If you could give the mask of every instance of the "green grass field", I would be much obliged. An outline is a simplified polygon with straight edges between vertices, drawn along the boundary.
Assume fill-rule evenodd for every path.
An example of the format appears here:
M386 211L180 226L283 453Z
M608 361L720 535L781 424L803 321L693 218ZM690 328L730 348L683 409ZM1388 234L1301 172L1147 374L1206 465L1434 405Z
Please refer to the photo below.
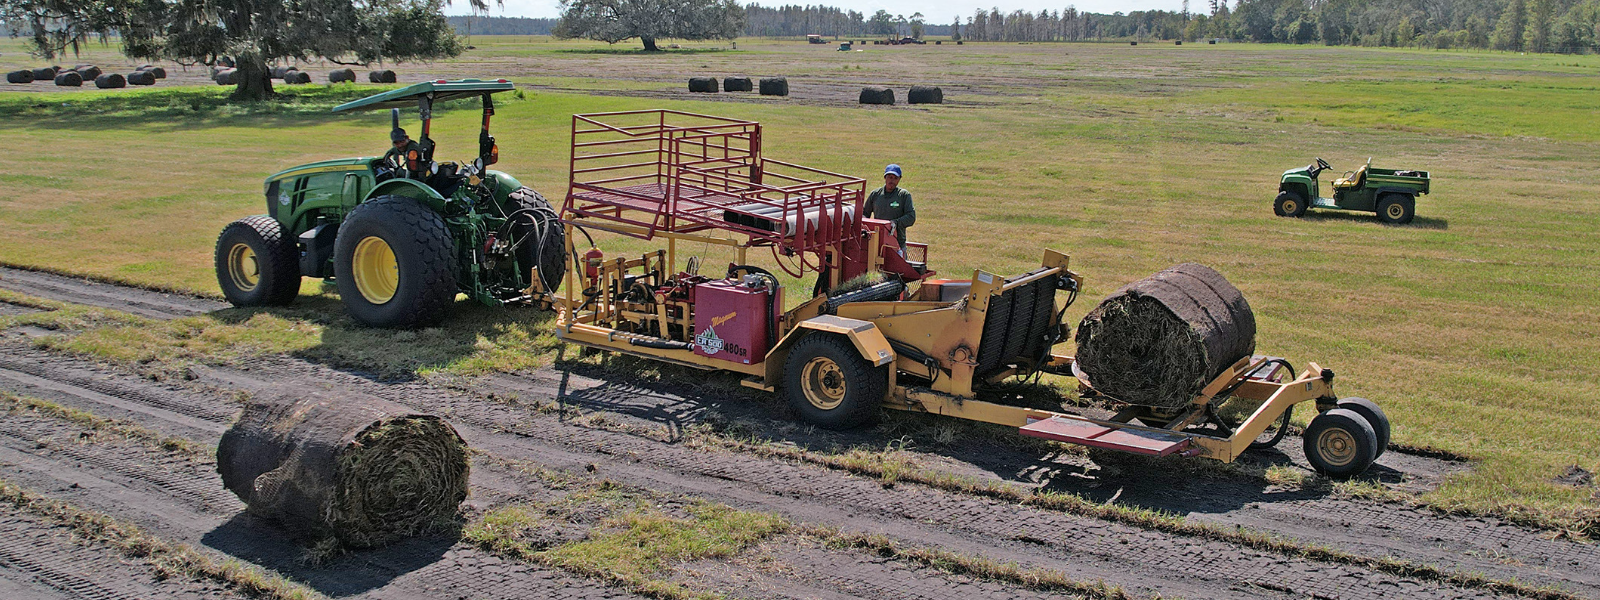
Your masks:
M759 120L764 125L766 156L873 178L888 161L902 164L920 210L912 238L932 243L931 262L940 272L962 278L976 268L1007 274L1035 267L1044 247L1067 251L1088 281L1084 299L1067 314L1073 323L1115 288L1179 261L1214 265L1246 293L1260 321L1259 351L1336 369L1341 393L1376 399L1395 421L1395 441L1471 455L1478 466L1423 498L1436 506L1481 511L1531 511L1564 518L1599 511L1594 492L1552 482L1569 464L1600 471L1600 206L1586 190L1600 154L1600 57L1255 45L965 44L840 53L795 42L740 40L737 51L668 52L644 57L589 43L479 37L462 59L400 70L457 76L504 76L540 86L500 105L496 123L504 169L551 197L565 194L569 114L662 107ZM61 92L34 85L0 90L0 127L9 151L0 155L0 262L216 294L211 244L227 221L264 211L260 185L264 175L309 160L379 153L386 145L386 115L332 115L330 105L374 91L372 86L304 86L282 105L228 106L218 86ZM1382 226L1369 214L1319 212L1295 221L1272 216L1278 174L1319 156L1343 172L1372 157L1379 167L1429 169L1435 180L1411 227ZM788 75L792 87L945 84L947 106L870 108L805 99L710 103L679 92L688 76L705 74ZM472 333L427 338L471 347L433 354L408 368L527 366L506 356L513 341L531 343L524 318L510 326L470 327L458 318L446 325ZM475 147L476 111L444 111L435 126L443 156L465 156ZM31 64L15 40L0 41L0 69ZM307 335L331 335L349 324L334 318ZM106 64L130 62L99 48L93 58ZM286 318L312 319L303 307ZM380 332L370 337L430 335Z

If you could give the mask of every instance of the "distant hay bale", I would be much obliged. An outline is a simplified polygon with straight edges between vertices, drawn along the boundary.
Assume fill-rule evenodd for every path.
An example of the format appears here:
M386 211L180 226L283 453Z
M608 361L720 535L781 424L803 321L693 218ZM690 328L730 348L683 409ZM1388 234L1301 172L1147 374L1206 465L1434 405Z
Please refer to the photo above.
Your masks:
M942 104L942 88L934 86L912 86L907 97L908 103L913 104Z
M35 79L34 74L32 70L23 69L6 73L6 78L7 82L13 84L25 84L32 83Z
M935 45L942 45L942 40L936 40L935 43Z
M1217 42L1217 40L1213 39L1209 40L1208 39L1208 44L1211 45L1215 45Z
M890 105L895 104L895 97L892 89L885 87L878 87L870 86L862 88L859 97L859 104Z
M213 80L219 85L226 86L235 85L237 77L236 76L237 71L231 68L227 68L217 72Z
M75 71L65 71L57 74L54 80L55 85L66 87L78 87L82 85L83 79L81 75Z
M1076 335L1077 350L1076 361L1094 389L1114 399L1131 404L1169 408L1187 406L1206 384L1240 359L1254 353L1256 326L1252 311L1241 292L1216 271L1196 263L1184 263L1126 285L1105 299L1083 319Z
M748 92L754 90L752 81L747 77L727 77L723 79L723 90L729 92L739 91Z
M97 88L104 89L114 89L126 87L127 83L126 78L122 75L114 73L108 73L98 76L95 80L95 84Z
M392 70L376 70L369 72L369 81L372 83L397 83L397 78L396 73Z
M693 77L689 79L688 86L690 92L703 93L718 93L718 83L716 79L712 77Z
M964 45L964 40L959 40L955 42L958 45Z
M1175 40L1175 45L1180 46L1184 43L1183 42L1182 40Z
M1137 46L1139 42L1135 41L1131 41L1130 44L1130 46Z
M74 68L74 71L77 72L84 81L94 80L104 73L99 67L91 65L80 65Z
M36 81L46 81L53 80L55 76L59 73L59 69L56 67L43 67L32 70L33 79Z
M762 78L759 82L759 94L766 96L785 96L789 95L789 86L786 77L774 77L772 78Z
M167 78L167 73L163 67L156 66L154 67L144 68L139 70L151 73L155 79L163 79Z
M312 78L309 73L302 72L297 70L293 70L285 73L283 80L287 84L299 85L312 83Z
M126 81L128 85L145 86L153 85L157 82L154 74L148 71L136 71L126 76Z
M271 67L271 79L285 79L286 74L292 71L298 71L297 67L284 65L280 65Z
M350 68L344 68L331 71L328 76L330 82L334 83L347 82L355 82L356 78L354 70Z
M469 463L466 443L446 420L371 396L290 385L251 399L235 424L222 437L216 451L217 468L225 487L245 502L248 512L275 522L307 541L334 538L353 547L373 547L451 525L468 493Z

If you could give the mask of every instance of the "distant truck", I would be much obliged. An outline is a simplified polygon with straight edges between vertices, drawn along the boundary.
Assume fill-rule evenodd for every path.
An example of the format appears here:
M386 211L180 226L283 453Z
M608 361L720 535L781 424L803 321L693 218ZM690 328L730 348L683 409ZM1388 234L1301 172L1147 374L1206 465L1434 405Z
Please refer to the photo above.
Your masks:
M807 39L808 43L813 44L825 44L826 42L821 35L817 34L808 34Z
M1274 201L1274 211L1278 216L1300 217L1310 208L1321 208L1368 212L1375 212L1382 221L1392 224L1405 224L1414 220L1416 196L1429 193L1430 179L1428 171L1379 169L1371 166L1371 158L1358 170L1345 172L1344 176L1332 182L1332 198L1320 196L1318 178L1320 173L1332 167L1320 157L1315 162L1305 167L1285 171L1281 176L1279 192Z

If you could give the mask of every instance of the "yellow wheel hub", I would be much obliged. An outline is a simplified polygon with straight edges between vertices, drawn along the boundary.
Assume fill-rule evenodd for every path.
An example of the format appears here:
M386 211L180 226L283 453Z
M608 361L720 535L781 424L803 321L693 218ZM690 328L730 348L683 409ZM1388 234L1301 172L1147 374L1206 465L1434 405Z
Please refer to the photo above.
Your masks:
M1297 204L1294 200L1289 200L1284 203L1284 212L1289 214L1293 214L1298 209Z
M373 304L385 304L393 298L398 287L399 280L397 259L391 247L381 238L374 236L363 238L357 245L352 255L352 277L358 290L367 301Z
M233 284L239 291L248 293L254 290L260 282L260 271L258 258L254 250L244 243L237 243L229 249L226 265L229 276Z
M1357 452L1357 445L1353 435L1349 432L1342 429L1329 429L1324 431L1318 436L1316 443L1320 454L1329 465L1339 467L1348 465L1355 461Z
M802 369L802 386L806 398L815 407L822 410L832 410L840 406L847 392L847 388L845 376L838 363L826 357L819 356L808 361Z
M1395 203L1388 206L1387 211L1388 216L1393 219L1400 219L1404 214L1404 207L1398 203Z

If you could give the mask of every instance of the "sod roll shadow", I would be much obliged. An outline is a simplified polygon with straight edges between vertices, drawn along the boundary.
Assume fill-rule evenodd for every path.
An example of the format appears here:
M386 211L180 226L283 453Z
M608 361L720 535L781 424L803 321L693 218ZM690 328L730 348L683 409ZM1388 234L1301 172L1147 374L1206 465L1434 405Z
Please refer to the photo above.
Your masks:
M1117 400L1133 404L1169 408L1187 405L1209 381L1229 366L1254 352L1255 320L1243 294L1214 269L1198 264L1185 262L1123 287L1108 297L1083 319L1077 333L1077 363L1096 390Z
M295 536L312 541L333 537L352 547L372 547L449 525L467 494L469 469L466 444L445 420L367 395L292 386L286 386L250 400L238 421L223 436L217 450L218 470L225 486L245 502L250 512L279 524Z

